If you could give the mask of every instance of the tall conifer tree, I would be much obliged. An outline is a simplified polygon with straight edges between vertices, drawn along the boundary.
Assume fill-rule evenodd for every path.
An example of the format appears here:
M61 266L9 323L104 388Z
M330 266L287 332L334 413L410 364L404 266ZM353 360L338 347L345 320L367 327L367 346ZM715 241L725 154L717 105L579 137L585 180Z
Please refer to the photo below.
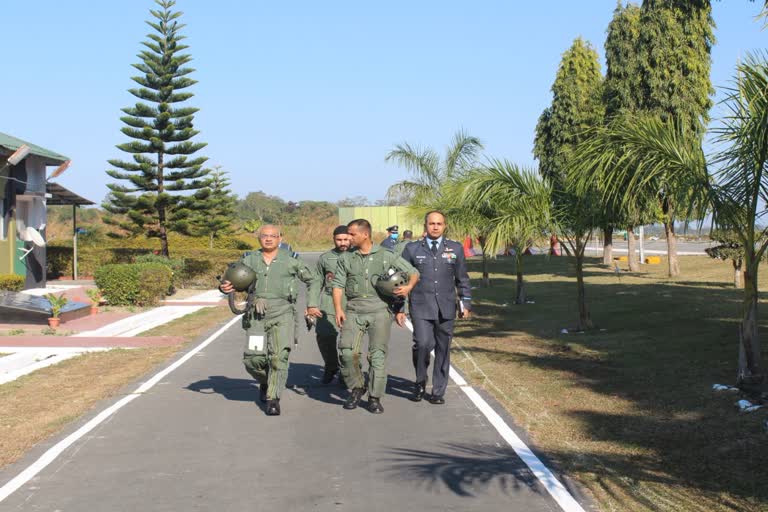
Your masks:
M214 240L219 237L233 232L232 227L235 217L235 211L237 199L229 189L230 181L227 177L227 172L216 166L210 173L207 187L210 191L208 197L202 201L202 209L191 217L192 232L196 235L209 237L209 248L213 249Z
M703 138L709 118L708 112L712 105L711 95L715 93L710 80L711 60L711 49L714 44L714 22L711 15L711 5L709 0L644 0L641 10L639 40L640 74L642 80L640 108L660 116L664 121L672 121L695 137ZM676 198L662 190L658 198L663 217L668 249L669 275L673 277L680 274L674 225L676 220L684 215Z
M584 253L591 230L599 224L601 213L597 207L600 197L590 192L577 192L570 186L568 172L573 163L574 152L578 144L585 140L590 130L602 125L604 121L603 82L597 53L589 43L577 38L569 49L564 53L552 88L553 96L552 104L542 114L537 125L534 146L534 156L540 161L540 173L548 179L553 187L553 213L562 235L570 246L576 260L576 269L579 313L578 329L591 329L592 323L586 301L583 274Z
M126 115L120 118L125 125L120 131L133 140L116 146L132 156L132 161L110 160L110 165L116 169L107 170L108 175L127 184L109 183L110 193L103 207L109 212L121 216L110 220L126 231L160 239L162 255L169 256L168 231L189 232L189 214L202 206L200 202L207 194L205 175L209 171L202 166L208 158L192 156L207 144L191 141L199 132L193 128L194 115L199 109L180 105L194 96L187 89L197 82L188 76L195 70L186 66L193 58L183 51L189 47L180 42L186 38L179 33L186 26L178 21L183 12L172 10L176 2L172 0L154 0L160 9L150 9L152 19L146 22L153 30L141 44L146 48L137 55L142 62L132 65L143 75L131 77L139 86L128 91L140 100L134 106L121 109Z
M606 122L610 123L621 116L634 114L639 110L642 100L642 82L640 73L641 67L639 47L641 10L638 5L631 3L624 5L619 0L608 28L605 44L606 66L606 75L604 89L604 101L606 109ZM613 211L613 217L618 224L627 228L628 251L628 264L631 271L639 271L634 235L634 227L649 222L655 222L653 205L640 211L627 208L615 200L608 200L603 193L604 201L614 204L609 205Z

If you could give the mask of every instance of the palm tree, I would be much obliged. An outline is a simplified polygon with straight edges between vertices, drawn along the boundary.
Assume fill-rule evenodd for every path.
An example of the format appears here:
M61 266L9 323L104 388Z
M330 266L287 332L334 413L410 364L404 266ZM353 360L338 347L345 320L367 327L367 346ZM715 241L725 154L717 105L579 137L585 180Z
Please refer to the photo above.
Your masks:
M391 186L388 191L388 197L407 197L415 214L422 214L431 209L440 209L446 207L443 200L444 186L459 178L462 174L476 165L479 154L484 149L480 139L466 134L463 130L456 133L442 160L433 149L416 147L406 143L397 145L386 155L386 162L393 162L406 169L411 175L411 179L401 181Z
M603 194L614 197L625 205L639 204L638 194L650 194L657 190L659 199L677 205L685 205L689 216L701 215L709 205L714 209L713 220L718 229L731 231L744 248L744 292L739 330L739 360L737 381L740 386L750 388L765 385L766 377L762 364L757 320L759 263L768 250L768 228L760 229L755 225L768 214L768 80L768 62L764 55L750 56L737 66L737 75L723 102L726 112L714 132L717 151L711 159L711 166L717 170L710 176L708 163L697 137L678 124L649 117L634 118L611 126L596 136L591 150L579 154L582 167L581 188L598 181Z
M571 169L571 182L577 190L596 189L603 201L620 205L621 210L627 214L630 222L646 222L648 213L659 212L664 225L668 249L668 273L671 278L680 274L676 245L675 219L703 218L707 205L703 187L705 165L699 137L682 124L674 121L663 121L657 116L646 114L628 114L616 118L606 126L594 129L575 152L575 164Z
M716 170L710 196L715 207L715 221L719 228L730 230L738 237L744 249L744 295L742 305L742 317L739 329L739 357L738 382L742 387L762 386L767 379L761 361L761 351L757 320L758 298L758 267L768 248L768 228L758 229L755 224L764 219L768 211L766 204L768 200L768 62L764 54L751 55L737 66L737 75L724 100L726 111L719 126L714 130L719 150L712 161Z
M492 160L485 166L468 172L463 181L462 193L462 209L470 215L485 217L487 228L485 250L491 254L496 254L499 250L510 247L514 250L516 262L516 293L515 304L525 304L526 300L524 276L523 257L527 250L551 228L551 212L552 190L550 184L535 170L521 168L514 164L504 160Z

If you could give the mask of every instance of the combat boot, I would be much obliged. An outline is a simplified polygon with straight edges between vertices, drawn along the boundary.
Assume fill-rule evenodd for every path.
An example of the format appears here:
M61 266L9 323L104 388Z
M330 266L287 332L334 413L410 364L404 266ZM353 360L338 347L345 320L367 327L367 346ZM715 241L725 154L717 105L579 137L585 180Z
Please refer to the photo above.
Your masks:
M321 382L323 384L330 384L339 371L338 368L337 369L329 370L330 369L325 369Z
M357 408L360 400L364 392L364 388L355 388L351 390L351 391L349 396L346 401L344 405L343 404L344 409L351 410Z
M426 382L416 382L415 386L414 393L412 400L415 402L421 402L425 394Z
M279 416L281 413L279 399L272 400L268 400L266 407L266 415L271 416Z
M376 414L380 414L384 412L384 408L381 404L380 399L376 397L369 397L369 401L368 408L369 412Z
M266 383L262 383L261 385L260 383L260 389L259 398L260 402L265 403L267 402L267 396L268 386Z

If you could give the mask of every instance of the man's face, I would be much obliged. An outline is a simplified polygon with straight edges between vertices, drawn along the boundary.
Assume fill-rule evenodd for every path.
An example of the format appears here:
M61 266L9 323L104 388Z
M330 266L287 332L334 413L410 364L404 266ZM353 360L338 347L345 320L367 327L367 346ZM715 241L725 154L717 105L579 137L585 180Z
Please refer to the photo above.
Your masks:
M425 229L429 238L433 239L437 239L441 237L445 231L446 227L445 220L441 214L437 213L431 213L427 218L425 224Z
M350 244L350 247L358 247L368 238L368 234L365 230L358 226L353 225L348 227L348 231Z
M281 241L281 237L279 231L275 228L269 227L265 227L260 231L259 238L259 242L262 248L268 250L274 249L278 247Z
M335 236L334 237L334 243L336 250L342 252L347 251L350 247L350 236L347 234L340 234Z

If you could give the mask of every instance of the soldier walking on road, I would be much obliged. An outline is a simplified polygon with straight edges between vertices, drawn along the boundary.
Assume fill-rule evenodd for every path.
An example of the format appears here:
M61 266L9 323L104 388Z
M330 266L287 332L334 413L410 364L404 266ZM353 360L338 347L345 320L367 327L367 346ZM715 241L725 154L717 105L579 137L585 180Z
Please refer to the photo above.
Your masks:
M339 371L339 357L337 347L337 340L338 334L332 294L332 282L335 275L339 256L348 250L350 245L347 225L339 225L333 232L334 249L323 253L319 258L317 265L317 272L321 280L322 285L321 297L319 307L323 317L318 318L315 329L318 347L324 362L324 374L322 380L322 384L329 384ZM342 297L342 309L346 307L346 299Z
M435 352L433 372L432 393L428 401L433 404L443 404L449 376L450 360L450 346L457 309L457 288L459 297L459 318L469 318L471 305L471 289L462 244L445 238L445 216L440 211L431 211L425 217L425 238L407 245L402 254L402 258L417 268L421 278L409 295L409 305L413 328L413 360L416 376L416 382L413 400L418 402L424 398L431 350Z
M272 416L280 415L280 395L285 386L288 374L291 346L295 338L296 303L298 296L298 280L308 286L306 315L317 317L323 316L318 308L320 279L300 259L284 249L278 249L282 238L277 226L265 225L259 229L260 250L247 253L239 260L256 272L256 279L251 290L255 300L254 307L243 315L243 327L246 331L248 342L242 358L247 372L260 382L260 398L262 402L266 401L266 414ZM223 281L220 291L230 293L234 289L229 281Z
M351 390L344 409L355 409L364 393L364 379L360 365L362 338L367 332L369 340L368 360L369 364L369 375L368 386L369 398L368 411L378 414L384 412L380 400L386 389L387 379L386 364L393 312L398 325L403 326L406 317L402 310L403 302L383 295L377 288L377 283L401 272L407 274L407 281L402 277L402 284L391 290L394 296L404 299L419 280L419 273L406 261L371 241L371 225L366 219L356 219L347 224L352 249L340 255L336 272L332 282L333 298L337 324L341 329L339 348L342 375L347 385ZM342 300L345 296L347 300L346 309L342 307Z

